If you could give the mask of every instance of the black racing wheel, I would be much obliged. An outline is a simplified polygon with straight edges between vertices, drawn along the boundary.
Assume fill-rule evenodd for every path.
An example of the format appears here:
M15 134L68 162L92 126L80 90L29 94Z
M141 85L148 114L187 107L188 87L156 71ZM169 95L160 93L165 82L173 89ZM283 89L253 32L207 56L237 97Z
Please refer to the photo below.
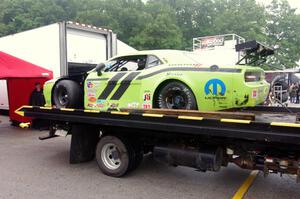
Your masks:
M173 81L168 83L161 87L159 91L155 101L156 105L157 108L166 109L182 109L193 110L197 110L197 105L195 97L193 93L190 88L189 88L184 84L180 82L176 81Z
M82 107L82 91L78 83L74 81L70 80L60 80L55 86L53 92L53 101L54 105L58 108L79 108L81 105Z

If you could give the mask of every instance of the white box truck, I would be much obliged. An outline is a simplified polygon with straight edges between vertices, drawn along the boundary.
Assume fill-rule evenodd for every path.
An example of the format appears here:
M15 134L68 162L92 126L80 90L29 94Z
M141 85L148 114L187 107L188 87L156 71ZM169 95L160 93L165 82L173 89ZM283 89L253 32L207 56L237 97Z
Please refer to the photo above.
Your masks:
M26 31L6 36L0 38L0 51L4 52L47 69L53 71L54 78L65 75L78 73L89 70L99 63L104 61L117 54L126 53L137 50L118 40L116 35L110 30L97 27L90 25L82 24L71 22L59 22L53 24ZM0 109L7 109L8 105L7 101L7 89L5 80L1 80L0 87L1 96L0 99Z

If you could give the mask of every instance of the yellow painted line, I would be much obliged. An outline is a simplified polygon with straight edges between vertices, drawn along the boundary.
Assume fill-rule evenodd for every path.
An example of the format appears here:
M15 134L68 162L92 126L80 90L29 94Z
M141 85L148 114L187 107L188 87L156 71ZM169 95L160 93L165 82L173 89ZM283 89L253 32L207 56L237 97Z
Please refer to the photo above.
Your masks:
M255 170L253 171L252 171L248 177L241 186L232 198L233 199L242 199L246 193L249 189L256 177L258 173L258 172L259 171Z
M120 115L128 115L131 113L127 112L113 111L111 111L111 114Z
M61 111L74 111L76 109L66 108L60 108Z
M250 124L251 122L251 120L246 120L232 119L228 119L224 118L220 120L221 122L230 123L237 123L246 124Z
M51 110L52 110L52 107L39 107L40 109Z
M178 119L182 119L191 120L203 120L203 117L187 116L178 116Z
M300 128L300 124L290 123L277 122L273 122L272 121L271 126L275 126L290 127L295 127Z
M142 116L147 117L160 117L160 118L164 116L161 114L155 114L145 113L143 114L142 115Z
M100 110L84 110L84 112L93 113L100 113Z

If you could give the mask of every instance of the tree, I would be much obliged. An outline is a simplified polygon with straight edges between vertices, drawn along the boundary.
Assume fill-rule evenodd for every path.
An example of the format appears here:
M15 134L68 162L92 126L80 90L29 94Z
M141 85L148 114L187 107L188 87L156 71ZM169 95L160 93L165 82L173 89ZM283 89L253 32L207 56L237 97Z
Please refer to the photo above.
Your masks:
M42 0L37 1L33 0L4 0L0 6L0 35L5 35L14 33L46 25L59 21L72 19L76 15L75 2L72 0L68 1L64 0L56 0L52 1Z
M212 22L213 32L216 34L221 34L234 33L242 36L247 40L251 40L255 39L260 41L266 39L263 30L263 26L264 28L266 23L265 18L265 11L263 7L257 4L255 0L218 0L215 4L215 11L212 17Z
M179 28L171 21L168 15L163 14L159 14L158 16L154 18L151 22L147 24L144 30L135 36L130 39L130 43L129 44L134 46L138 49L173 49L180 49L182 45L182 35Z
M182 33L179 27L177 26L174 11L172 8L159 2L151 1L146 4L145 10L151 15L147 20L145 28L135 36L129 39L129 44L134 46L138 49L178 49L182 48Z
M279 1L277 0L273 0L270 6L267 7L268 14L267 19L267 25L266 29L267 41L270 45L276 46L276 53L268 62L272 67L279 68L291 68L296 66L300 58L300 34L299 36L300 28L300 16L295 14L295 9L292 9L286 0Z
M139 0L50 0L2 0L0 6L0 36L2 36L53 23L60 21L77 21L83 23L111 29L116 33L119 39L129 44L138 49L157 49L161 48L184 49L192 49L192 38L203 36L231 33L236 33L249 40L255 39L262 42L266 42L270 47L276 46L278 48L275 53L274 57L268 60L268 64L277 68L288 68L297 66L296 62L300 59L300 18L290 6L286 0L275 0L266 8L256 3L256 0L152 0L145 1Z
M83 23L89 23L97 26L104 27L111 29L118 34L118 38L127 43L128 43L130 38L133 37L142 31L145 27L147 21L150 16L144 11L145 4L140 0L105 0L103 1L91 1L85 2L84 9L80 10L77 16L77 20Z

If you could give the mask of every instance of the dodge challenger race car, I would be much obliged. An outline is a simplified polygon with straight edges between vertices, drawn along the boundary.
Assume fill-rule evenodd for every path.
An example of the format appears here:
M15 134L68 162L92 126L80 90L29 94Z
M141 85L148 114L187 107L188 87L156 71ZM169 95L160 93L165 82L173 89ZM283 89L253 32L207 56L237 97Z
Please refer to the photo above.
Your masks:
M264 72L261 68L243 65L229 66L223 66L211 64L205 64L202 57L191 52L174 50L153 50L149 51L140 51L135 53L122 56L113 57L104 63L97 65L97 67L83 75L74 77L65 77L55 80L51 80L46 83L44 87L44 94L46 101L46 106L55 106L59 108L82 108L94 110L102 110L124 108L136 108L149 109L153 108L172 109L209 110L220 110L234 108L254 106L265 101L269 91L269 84L265 81Z

